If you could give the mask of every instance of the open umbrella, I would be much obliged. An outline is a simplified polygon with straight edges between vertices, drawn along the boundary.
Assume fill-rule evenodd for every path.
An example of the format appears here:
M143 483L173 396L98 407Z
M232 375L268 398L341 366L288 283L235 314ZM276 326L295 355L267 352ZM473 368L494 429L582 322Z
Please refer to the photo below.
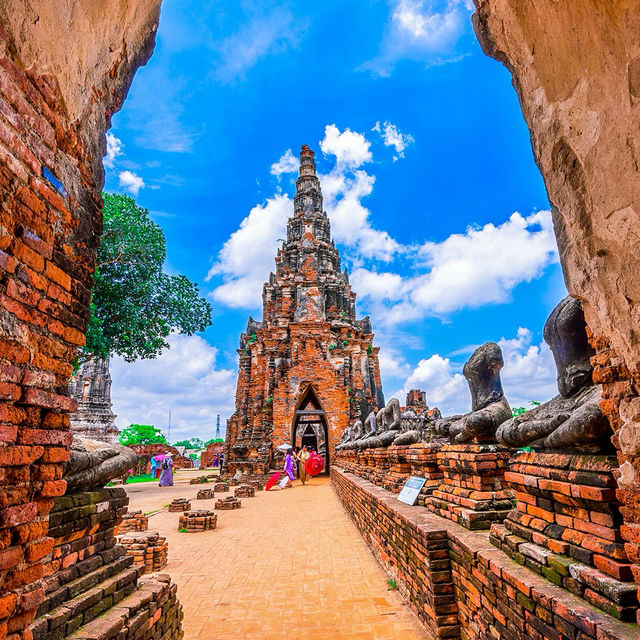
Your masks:
M318 474L323 470L324 466L324 459L318 455L314 453L307 460L305 464L305 468L306 472L309 476L314 476Z
M288 444L282 444L278 446L275 448L279 451L287 451L290 449L292 449L292 446Z
M168 457L164 454L158 454L154 456L154 459L157 461L161 461L166 457Z
M276 483L280 477L282 473L281 471L276 471L270 478L267 483L265 487L265 491L267 491L271 489Z

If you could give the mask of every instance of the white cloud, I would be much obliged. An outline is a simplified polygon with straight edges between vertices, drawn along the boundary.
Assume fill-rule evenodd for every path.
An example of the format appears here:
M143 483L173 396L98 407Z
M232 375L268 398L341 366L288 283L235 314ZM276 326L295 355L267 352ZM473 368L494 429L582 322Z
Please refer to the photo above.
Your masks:
M508 301L514 287L523 282L528 282L540 276L546 267L558 259L550 212L545 209L525 217L516 212L504 223L497 225L490 223L482 227L468 227L464 234L453 234L440 242L425 242L416 249L404 247L413 264L412 272L417 274L397 280L399 274L363 267L354 270L352 281L363 299L368 298L376 310L376 317L387 323L395 323L413 320L429 315L443 315L465 308L471 308Z
M115 159L123 153L123 145L120 139L118 138L110 132L106 133L107 149L105 157L103 159L103 165L107 168L113 168L115 164Z
M119 173L119 185L135 196L137 196L141 188L145 188L145 182L141 177L129 170L126 170Z
M293 154L291 149L287 149L277 162L272 164L270 170L271 174L278 176L284 173L293 173L298 171L299 165L299 161Z
M456 45L464 34L470 31L470 15L473 10L473 3L469 0L395 0L385 32L383 36L378 57L362 66L380 75L389 75L398 61L404 59L426 62L430 64L438 64L459 59L464 56L456 51Z
M505 365L501 372L501 377L505 394L512 407L523 406L531 408L531 401L544 402L557 394L555 366L551 352L546 343L534 344L532 332L525 328L518 328L517 337L509 339L503 338L497 342L502 349ZM463 362L453 363L449 358L435 354L428 358L421 359L406 378L402 388L393 395L403 402L409 389L418 388L426 391L428 404L432 407L438 406L444 415L469 412L471 408L471 398L467 383L462 374ZM469 354L478 347L472 346L469 350Z
M403 134L397 127L397 126L387 121L382 124L378 121L372 130L380 134L386 147L387 146L391 146L395 149L397 156L392 157L394 162L399 158L403 158L406 147L414 142L414 138L408 134Z
M212 266L206 278L207 281L216 276L222 276L224 283L214 289L212 298L230 307L249 308L256 308L260 306L262 286L268 275L274 268L274 259L277 249L277 239L286 237L286 222L293 209L293 201L286 195L279 194L268 199L264 205L256 205L242 221L238 230L234 232L224 244L218 255L216 263Z
M262 59L268 55L286 52L297 45L300 39L306 30L306 23L299 21L295 21L293 15L289 11L278 9L266 16L260 15L255 16L238 31L225 39L217 46L220 56L216 71L217 79L223 82L231 82L237 79L243 79L248 71Z
M152 424L166 432L169 410L172 414L171 442L196 435L206 440L215 436L216 415L220 413L222 426L234 410L236 371L217 367L217 350L199 336L172 335L168 340L171 347L155 359L127 363L119 357L114 357L111 363L113 411L117 414L117 424L121 428L132 423Z
M323 139L320 143L320 148L325 155L331 155L335 156L337 165L340 166L344 165L350 168L354 169L372 160L372 154L370 150L370 143L363 134L353 131L348 128L341 132L335 124L325 126L325 135Z

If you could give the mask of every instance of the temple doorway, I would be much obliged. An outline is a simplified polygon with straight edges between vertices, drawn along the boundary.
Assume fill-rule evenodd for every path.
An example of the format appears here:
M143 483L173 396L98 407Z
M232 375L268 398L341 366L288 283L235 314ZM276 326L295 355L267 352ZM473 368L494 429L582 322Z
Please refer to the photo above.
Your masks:
M309 386L302 396L295 411L292 432L292 446L297 447L307 446L318 453L325 461L325 473L329 468L329 445L326 413L313 388Z

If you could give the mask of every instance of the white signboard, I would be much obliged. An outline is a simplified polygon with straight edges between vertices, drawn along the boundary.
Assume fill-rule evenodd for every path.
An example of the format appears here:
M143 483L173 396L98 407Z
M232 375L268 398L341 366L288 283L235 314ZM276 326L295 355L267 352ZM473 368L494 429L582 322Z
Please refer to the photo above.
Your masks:
M401 502L405 503L411 506L415 504L418 496L427 479L414 476L411 476L406 482L397 498Z

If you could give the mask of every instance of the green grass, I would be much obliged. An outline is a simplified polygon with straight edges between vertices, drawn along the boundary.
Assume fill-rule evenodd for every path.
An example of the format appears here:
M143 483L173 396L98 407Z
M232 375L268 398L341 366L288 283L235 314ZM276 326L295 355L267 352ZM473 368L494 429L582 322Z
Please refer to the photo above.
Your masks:
M180 528L177 530L181 533L186 533L187 531L187 529L185 528Z
M387 579L388 590L395 590L397 589L397 585L395 579L391 578Z
M157 479L149 474L141 474L136 476L129 476L127 480L127 484L156 481Z

